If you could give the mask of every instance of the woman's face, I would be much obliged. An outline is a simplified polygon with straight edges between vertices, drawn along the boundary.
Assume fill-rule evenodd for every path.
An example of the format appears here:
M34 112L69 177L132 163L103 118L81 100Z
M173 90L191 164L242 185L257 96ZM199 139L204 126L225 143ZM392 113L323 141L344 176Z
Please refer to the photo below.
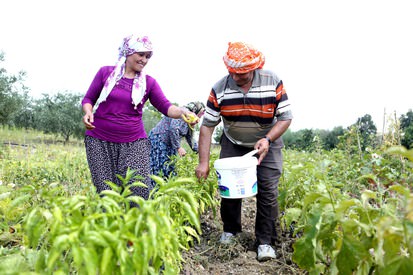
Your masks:
M146 65L148 61L151 57L152 56L152 52L137 52L133 54L126 57L126 69L135 71L136 72L141 72L142 70Z

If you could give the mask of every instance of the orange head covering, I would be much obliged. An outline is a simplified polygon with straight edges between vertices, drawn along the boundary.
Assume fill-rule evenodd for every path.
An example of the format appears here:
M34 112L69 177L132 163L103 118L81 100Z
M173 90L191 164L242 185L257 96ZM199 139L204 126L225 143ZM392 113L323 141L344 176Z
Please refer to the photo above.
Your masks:
M242 42L229 42L228 50L226 54L223 58L223 60L229 72L234 73L240 73L238 74L246 73L252 71L256 69L261 69L265 62L265 58L263 54L252 46Z

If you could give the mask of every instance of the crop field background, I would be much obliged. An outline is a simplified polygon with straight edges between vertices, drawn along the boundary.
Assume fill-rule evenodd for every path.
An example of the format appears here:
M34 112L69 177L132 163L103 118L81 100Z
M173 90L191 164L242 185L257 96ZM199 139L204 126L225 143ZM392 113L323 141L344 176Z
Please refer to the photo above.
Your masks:
M204 259L199 254L192 258L186 255L204 240L203 218L207 216L215 219L219 201L216 177L213 170L207 181L200 183L194 177L194 170L198 162L197 155L192 153L183 158L175 159L178 176L170 179L155 178L158 188L147 201L130 196L129 185L114 186L102 196L97 195L92 184L82 141L77 140L65 143L38 132L0 128L0 246L0 274L198 274L201 270L195 268L202 266L204 274L213 267L207 265L210 258ZM267 274L292 274L300 272L312 274L410 274L413 267L413 152L398 146L390 146L377 150L367 150L361 154L350 153L344 149L331 151L317 150L311 152L284 150L284 171L279 185L280 225L283 232L289 232L294 240L291 256L288 263L291 267L289 272L273 271ZM211 151L211 162L218 158L219 146ZM233 255L221 262L226 264L240 255ZM131 170L122 181L127 184L132 176ZM130 207L130 202L137 203L139 207ZM268 263L258 268L268 270ZM189 273L188 260L193 272ZM215 250L213 242L209 252ZM142 184L136 179L136 185Z

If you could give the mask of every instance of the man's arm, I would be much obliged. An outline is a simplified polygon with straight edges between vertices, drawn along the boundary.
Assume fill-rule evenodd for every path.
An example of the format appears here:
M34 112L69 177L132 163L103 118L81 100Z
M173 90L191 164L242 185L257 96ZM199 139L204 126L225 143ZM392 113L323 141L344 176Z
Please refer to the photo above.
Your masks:
M212 135L214 131L215 127L213 127L201 126L200 131L198 147L199 161L198 167L197 167L195 172L198 179L207 178L209 174L209 169L210 152Z
M258 160L259 165L268 152L270 147L270 141L271 143L283 135L290 125L292 120L290 119L288 120L280 120L275 123L275 124L268 133L255 144L254 149L258 149L259 158ZM267 136L269 140L266 139Z

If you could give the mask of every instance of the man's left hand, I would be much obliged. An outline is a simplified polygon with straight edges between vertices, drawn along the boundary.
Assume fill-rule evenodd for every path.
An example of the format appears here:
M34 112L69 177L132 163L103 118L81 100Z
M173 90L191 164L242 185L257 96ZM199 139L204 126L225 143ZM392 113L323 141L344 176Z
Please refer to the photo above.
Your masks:
M268 140L265 138L261 138L263 139L258 140L254 147L254 149L256 149L258 150L257 154L259 155L258 162L259 165L263 159L264 159L268 152L270 148L270 144Z

